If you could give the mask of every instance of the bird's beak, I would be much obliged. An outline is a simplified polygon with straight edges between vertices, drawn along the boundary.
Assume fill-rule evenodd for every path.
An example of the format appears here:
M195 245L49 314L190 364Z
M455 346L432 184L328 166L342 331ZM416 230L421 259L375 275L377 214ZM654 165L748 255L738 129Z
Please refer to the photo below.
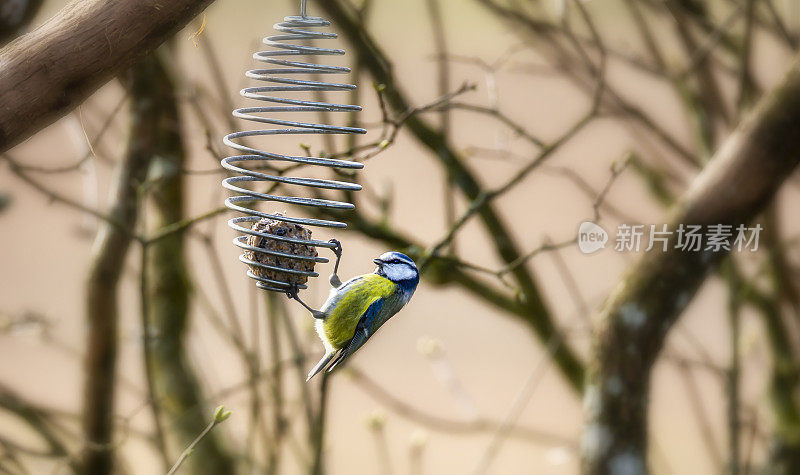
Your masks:
M373 260L373 261L376 265L381 266L384 264L384 263L385 262L378 258L374 259Z

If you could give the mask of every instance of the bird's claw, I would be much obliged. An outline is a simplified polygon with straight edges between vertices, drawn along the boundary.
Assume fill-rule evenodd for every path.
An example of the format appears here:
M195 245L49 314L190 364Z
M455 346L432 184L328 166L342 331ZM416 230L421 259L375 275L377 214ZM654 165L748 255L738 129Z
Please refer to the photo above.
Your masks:
M289 299L296 299L298 298L299 288L298 284L294 283L291 283L286 291L286 294Z

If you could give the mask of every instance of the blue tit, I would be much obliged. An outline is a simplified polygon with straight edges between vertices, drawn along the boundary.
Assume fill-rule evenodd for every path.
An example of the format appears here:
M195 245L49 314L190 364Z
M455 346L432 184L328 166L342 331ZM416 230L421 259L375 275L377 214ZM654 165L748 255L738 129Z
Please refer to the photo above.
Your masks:
M320 311L311 311L316 319L316 329L325 349L325 354L308 375L307 381L327 367L329 373L353 354L387 321L404 307L410 300L415 291L419 281L419 272L413 260L400 252L388 252L373 260L377 267L373 273L362 275L341 283L335 275L330 278L333 287L327 300Z

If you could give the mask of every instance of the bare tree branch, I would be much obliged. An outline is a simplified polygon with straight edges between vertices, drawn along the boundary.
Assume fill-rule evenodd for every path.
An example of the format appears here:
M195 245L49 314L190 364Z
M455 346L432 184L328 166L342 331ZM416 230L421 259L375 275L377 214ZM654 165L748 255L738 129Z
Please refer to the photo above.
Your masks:
M71 2L42 26L12 42L0 51L0 102L3 106L0 116L0 151L5 151L24 140L70 111L110 78L129 67L139 58L151 51L185 25L214 0L85 0Z
M412 114L405 121L406 129L423 145L431 151L452 176L454 183L468 199L481 203L476 212L492 239L496 250L502 260L507 264L517 261L522 255L506 223L500 216L492 203L485 203L483 196L484 191L476 175L466 164L463 156L453 149L442 132L424 120L417 114ZM322 8L334 19L353 46L359 60L374 79L385 86L385 95L390 106L401 113L414 110L409 101L398 85L391 66L383 52L367 31L348 14L342 0L331 0L321 4ZM513 268L512 273L524 295L519 304L527 310L524 318L542 341L549 341L558 331L534 275L524 265ZM578 392L583 391L584 367L577 354L566 344L561 344L554 354L554 360L571 387Z

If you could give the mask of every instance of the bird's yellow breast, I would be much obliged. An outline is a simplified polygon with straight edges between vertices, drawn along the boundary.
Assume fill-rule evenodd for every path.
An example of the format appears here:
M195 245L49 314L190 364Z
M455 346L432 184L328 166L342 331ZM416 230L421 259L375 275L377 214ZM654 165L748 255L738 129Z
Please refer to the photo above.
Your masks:
M330 344L337 349L342 348L354 336L357 325L361 317L376 300L390 296L395 292L397 285L384 277L377 274L366 274L344 284L337 302L328 310L328 314L323 323L324 334Z

